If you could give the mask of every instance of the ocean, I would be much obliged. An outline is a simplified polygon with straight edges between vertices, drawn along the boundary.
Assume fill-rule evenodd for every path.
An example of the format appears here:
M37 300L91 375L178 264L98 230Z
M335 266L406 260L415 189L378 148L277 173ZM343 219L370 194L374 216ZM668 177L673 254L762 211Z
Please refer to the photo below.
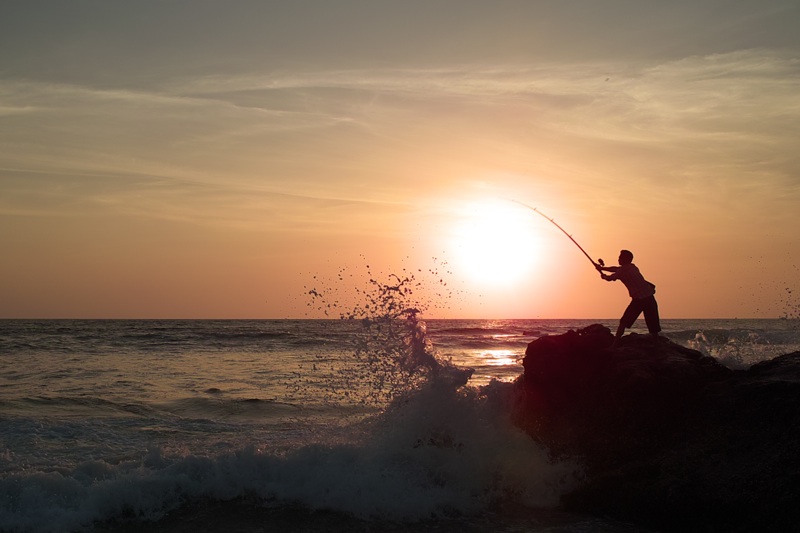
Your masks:
M581 481L581 466L578 460L552 457L548 451L512 425L507 417L508 385L522 373L521 358L529 341L599 322L614 330L617 320L434 320L381 324L362 320L0 320L0 531L527 531L531 532L642 531L633 525L561 512L558 497ZM664 334L672 341L701 351L735 369L800 349L798 320L730 320L663 320ZM455 379L432 378L423 362L404 359L415 342L432 355ZM474 369L465 387L458 380L463 368ZM644 332L641 320L632 331Z

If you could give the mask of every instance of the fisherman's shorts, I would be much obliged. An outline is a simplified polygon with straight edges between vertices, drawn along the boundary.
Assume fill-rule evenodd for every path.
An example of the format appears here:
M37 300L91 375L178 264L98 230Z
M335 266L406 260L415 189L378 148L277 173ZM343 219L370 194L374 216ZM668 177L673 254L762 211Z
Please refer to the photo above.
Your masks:
M645 320L648 330L651 334L655 334L661 331L658 309L658 305L653 295L648 297L639 299L632 299L620 320L620 324L626 329L630 328L641 314L644 313Z

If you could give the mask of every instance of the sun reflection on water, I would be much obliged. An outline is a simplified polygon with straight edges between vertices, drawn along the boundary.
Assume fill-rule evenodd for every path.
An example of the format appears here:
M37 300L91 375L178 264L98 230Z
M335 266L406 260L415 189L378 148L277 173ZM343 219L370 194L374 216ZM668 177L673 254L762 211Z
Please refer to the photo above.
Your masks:
M522 372L521 355L518 351L507 349L483 349L457 355L453 360L456 365L475 369L475 372L469 381L470 386L483 386L488 384L493 380L508 382L515 380Z
M486 350L481 353L482 362L487 365L492 366L504 366L517 365L518 363L517 359L518 354L510 350L504 349L495 349L493 350Z

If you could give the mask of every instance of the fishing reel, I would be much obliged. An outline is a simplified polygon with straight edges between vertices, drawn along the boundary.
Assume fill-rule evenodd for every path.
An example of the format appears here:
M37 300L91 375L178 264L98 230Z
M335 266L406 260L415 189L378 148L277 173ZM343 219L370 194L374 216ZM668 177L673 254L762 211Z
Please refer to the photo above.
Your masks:
M598 257L597 263L602 267L606 266L605 265L603 259L599 258Z

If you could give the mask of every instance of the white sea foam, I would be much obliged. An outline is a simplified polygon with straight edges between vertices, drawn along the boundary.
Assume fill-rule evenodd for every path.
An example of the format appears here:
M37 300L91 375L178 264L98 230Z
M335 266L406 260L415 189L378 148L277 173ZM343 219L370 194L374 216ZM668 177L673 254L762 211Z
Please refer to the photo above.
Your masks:
M187 502L205 498L222 501L244 496L256 497L267 505L301 505L310 509L325 509L347 513L358 517L397 520L418 520L481 511L496 502L511 501L530 506L549 506L556 503L559 495L576 480L577 470L572 463L551 463L546 451L509 423L497 400L472 389L454 389L450 383L432 383L397 401L380 416L353 428L349 443L337 444L323 443L303 446L288 453L261 452L255 445L217 456L169 455L153 448L139 460L112 464L103 460L86 461L74 467L35 472L19 472L0 480L0 530L64 531L84 527L95 521L121 516L150 521Z

